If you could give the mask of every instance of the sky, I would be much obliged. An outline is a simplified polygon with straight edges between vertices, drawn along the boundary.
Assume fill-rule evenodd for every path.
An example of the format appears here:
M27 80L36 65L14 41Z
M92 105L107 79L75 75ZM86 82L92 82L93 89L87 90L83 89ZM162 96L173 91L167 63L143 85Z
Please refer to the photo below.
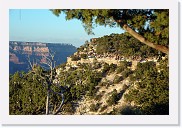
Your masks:
M28 41L33 42L33 41L37 42L54 43L68 43L78 47L84 44L86 40L90 40L92 38L103 37L101 36L108 35L114 33L122 33L123 31L120 27L113 28L101 26L97 26L97 27L92 30L96 34L94 35L88 35L85 31L83 26L82 25L81 21L75 19L73 20L66 21L64 16L66 15L62 14L58 17L53 14L49 9L10 9L9 14L9 40L12 41Z

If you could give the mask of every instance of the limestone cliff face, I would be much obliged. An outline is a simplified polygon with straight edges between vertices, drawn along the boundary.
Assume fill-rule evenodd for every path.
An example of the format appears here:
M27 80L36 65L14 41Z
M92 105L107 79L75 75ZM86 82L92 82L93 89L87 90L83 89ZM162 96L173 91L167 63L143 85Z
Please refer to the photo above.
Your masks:
M33 54L39 56L41 56L43 54L48 54L49 52L49 50L48 45L47 47L45 43L26 42L12 42L14 41L10 42L10 51L12 51L17 52L22 54L33 55Z
M44 57L47 56L49 56L50 53L55 53L55 57L54 58L56 62L56 65L58 65L64 62L66 62L66 58L75 52L76 52L76 47L72 46L74 45L66 44L60 44L48 43L30 42L26 42L10 41L9 44L9 51L10 73L14 73L21 70L25 71L25 72L29 70L28 67L28 60L27 62L28 56L32 62L33 61L37 63L44 62L46 61Z
M9 57L10 62L12 62L16 64L21 64L21 62L19 62L19 59L15 54L11 53L10 52Z

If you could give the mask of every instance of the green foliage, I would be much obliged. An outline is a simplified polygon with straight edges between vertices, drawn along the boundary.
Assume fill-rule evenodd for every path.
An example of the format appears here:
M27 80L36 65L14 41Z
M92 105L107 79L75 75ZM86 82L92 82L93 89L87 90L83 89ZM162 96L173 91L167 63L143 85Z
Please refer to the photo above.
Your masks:
M94 83L90 83L88 87L88 91L87 95L91 97L89 98L94 98L97 91L95 87L96 85Z
M52 9L54 10L50 10L57 16L58 16L62 13L61 12L65 14L66 16L66 20L78 19L82 22L83 26L88 34L93 34L93 28L98 25L105 26L115 27L119 27L123 28L123 26L127 24L128 26L148 40L155 43L156 44L167 46L169 45L169 10L167 9ZM131 54L138 54L143 55L147 54L153 50L151 49L146 47L142 47L145 49L149 49L149 51L142 52L136 53L136 51L139 51L142 46L136 45L136 46L132 48L132 45L129 45L129 49L126 49L124 53ZM106 47L106 45L103 45L98 48L97 51L99 53L105 52L105 50L110 51L115 51L112 46L118 46L112 44L115 43L109 40L105 40L108 44L109 47ZM123 39L127 42L123 43L125 48L126 48L128 44L127 43L128 38L121 38L121 43ZM128 42L131 42L135 44L135 40L132 39ZM151 52L155 54L156 51Z
M75 86L71 87L70 91L72 96L72 99L75 100L79 100L81 97L83 93L84 95L83 91L83 88L80 84L79 86Z
M69 100L70 101L75 101L79 100L82 96L87 95L91 97L92 98L94 98L97 91L96 87L102 78L101 73L97 72L92 70L92 67L88 64L81 64L80 67L84 70L80 70L80 68L72 69L74 70L69 70L68 72L62 71L61 75L59 77L60 81L64 81L66 86L68 83L70 87L68 91L70 91L69 95L71 96Z
M97 95L96 95L94 99L94 100L99 101L101 100L102 96L101 94Z
M151 47L155 49L159 49L163 52L168 54L168 50L164 50L168 48L169 40L169 10L167 9L52 9L51 11L57 16L59 16L63 12L66 16L66 20L78 19L82 22L83 26L88 34L94 34L92 30L95 26L100 25L114 27L120 27L124 29L128 32L134 37L140 40L142 36L143 37L149 41L154 42L153 44L160 44L159 46L155 47L155 45L149 45L149 43L144 43ZM146 49L144 53L140 52L139 53L140 55L145 56L145 54L156 54L156 51L149 48L147 52L148 47L137 46L132 48L132 45L129 45L130 49L129 47L127 54L134 53L137 55L136 50L138 51L141 48ZM113 45L113 41L107 40L107 42L109 47L106 47L106 45L102 45L101 47L97 48L97 52L110 51L114 52L117 49L113 49L113 46L117 46L119 44ZM163 45L168 47L159 47L160 45L163 46ZM139 35L135 34L134 33L135 30ZM126 30L127 27L131 29ZM135 41L128 41L135 43ZM133 32L129 31L132 30Z
M113 84L117 84L124 79L123 78L122 76L121 76L116 75L113 82L115 83Z
M123 79L127 78L129 75L133 73L130 69L127 69L122 72Z
M84 96L89 96L99 101L102 95L96 95L99 86L107 86L111 84L107 82L100 82L102 77L115 71L119 74L120 72L122 76L118 75L114 78L114 83L117 83L130 76L130 82L133 82L132 85L136 84L136 88L129 87L129 92L124 96L128 102L134 102L135 106L133 107L129 106L119 109L115 109L109 114L169 114L169 77L168 60L164 61L160 60L160 66L156 67L156 63L152 62L138 63L136 71L132 71L128 68L132 65L126 61L122 61L119 66L105 63L101 73L95 70L96 69L102 68L102 64L94 60L94 65L84 64L80 64L80 69L71 67L68 71L63 71L59 77L60 83L68 88L65 93L65 102L63 110L66 113L74 114L72 102L77 102ZM92 34L93 24L103 25L107 26L108 25L112 27L117 25L122 27L123 24L128 24L133 29L150 41L160 45L169 46L168 41L169 35L168 31L169 27L169 10L136 10L132 9L128 10L95 10L71 9L67 10L52 10L57 16L62 12L66 14L66 20L76 19L81 20L87 32ZM40 81L38 76L31 74L27 74L18 72L10 76L9 94L10 110L10 114L44 114L45 108L46 88L42 86L44 81ZM145 58L159 55L157 51L141 43L127 33L121 34L113 34L98 38L96 41L96 53L101 55L107 53L118 56L123 56L124 58L139 57ZM108 105L115 105L121 96L118 95L123 94L128 88L128 85L124 85L123 90L119 93L115 90L113 91L107 101ZM61 97L51 94L51 105L55 104L56 107L61 100ZM71 55L72 61L77 61L82 58L87 59L87 54L82 54L79 56L75 55ZM90 47L88 43L78 49L78 53L88 51ZM90 106L92 111L97 111L100 105L98 104L93 104ZM38 74L45 72L41 67L37 67L34 71ZM64 69L66 64L64 64L57 67ZM104 111L108 106L103 106L100 111ZM59 88L53 87L53 90L60 92ZM122 23L117 22L122 19Z
M133 101L134 101L135 105L139 105L140 106L140 110L142 113L143 114L158 115L169 114L169 71L168 67L165 67L160 73L152 62L148 62L148 63L139 64L137 69L135 73L137 78L140 81L137 83L137 88L131 88L128 93L128 94L125 95L126 100L130 102ZM163 63L164 65L166 64L164 63Z
M96 53L99 54L109 53L112 54L119 54L119 55L127 57L136 56L146 57L146 56L150 57L151 56L158 55L158 52L155 50L149 47L144 44L141 44L138 40L131 36L126 33L122 33L124 34L113 34L105 36L98 38L97 37L97 42Z
M108 86L110 84L107 82L101 82L97 85L103 87L104 86Z
M72 61L76 61L80 60L80 57L75 55L73 55L71 56L72 60Z
M158 75L156 74L157 70L155 67L156 67L156 64L155 63L151 61L152 62L138 63L137 68L135 71L135 78L138 79L143 77L147 77L145 76L149 77L153 75L156 76L154 75Z
M93 69L97 69L102 68L102 64L98 62L94 62L96 63L93 63Z
M169 44L169 10L155 10L154 15L153 13L154 21L153 19L150 23L150 29L155 31L151 33L147 32L149 33L145 33L145 37L146 37L150 40L156 43L156 44L160 44L166 46L170 45Z
M108 72L110 69L110 68L109 64L105 63L104 63L102 72L103 74L108 73Z
M31 114L43 114L43 113L45 110L45 106L46 90L37 79L35 75L34 77L31 73L29 76L23 76L18 73L15 73L10 81L9 100L9 104L10 104L9 108L10 112L11 115L18 114L18 115ZM17 82L18 81L20 82Z
M109 72L111 73L115 71L117 67L117 65L112 63L112 64L109 65Z
M105 104L102 108L101 106L100 112L102 112L107 109L107 106Z
M120 62L120 63L117 68L116 71L117 73L121 73L122 72L127 68L128 64L128 62L127 61L124 61Z
M100 105L100 103L96 103L95 105L94 103L90 105L90 111L95 112L99 109Z
M108 65L110 64L104 63L103 67L102 74L105 75L108 73L112 73L113 72L117 69L117 65L112 63L113 64Z
M81 56L80 54L81 58L86 59L89 57L85 54L81 54Z
M103 26L107 26L107 25L111 27L118 26L122 25L123 24L128 24L135 28L135 29L139 30L143 28L147 20L149 23L155 20L157 21L162 19L163 21L164 22L158 25L164 25L169 24L167 23L165 18L167 18L166 15L168 15L168 10L159 10L161 11L150 9L145 10L139 9L96 9L65 9L67 10L61 9L52 9L54 10L50 10L57 16L58 16L62 13L66 14L66 19L69 20L76 19L80 20L85 28L85 29L90 35L92 32L93 27L94 29L94 24L103 25ZM157 19L158 16L163 17ZM119 20L123 22L122 23L120 22L118 22Z
M102 10L94 9L96 10L86 9L87 10L79 9L72 9L68 10L52 10L57 16L62 12L66 14L66 20L76 19L80 20L88 33L91 34L95 24L114 27L117 26L123 27L124 24L127 24L131 28L144 37L148 40L157 44L169 47L169 10L165 9L149 9L145 10L141 9L108 9ZM125 70L128 66L123 65L117 68L117 74L122 72L123 78L130 76L130 80L134 82L138 81L137 85L138 89L131 89L129 94L125 97L133 101L138 105L142 107L140 109L143 114L163 114L168 113L168 77L168 70L160 65L160 71L156 68L154 63L148 62L144 64L139 64L133 74L129 69ZM125 57L137 56L145 58L146 57L153 57L158 55L158 51L155 50L141 43L133 37L126 33L122 34L110 34L112 35L102 37L97 39L97 45L96 50L97 54L102 54L107 53L116 54L116 53ZM107 74L110 70L110 66L105 64L103 70L103 74ZM129 111L125 113L133 113Z
M16 73L10 78L10 82L9 99L9 109L10 115L36 115L45 114L45 105L47 92L48 86L54 91L59 92L61 91L60 87L56 86L55 86L51 83L48 84L48 82L51 82L48 78L44 77L45 79L45 81L42 77L43 73L45 75L50 74L50 71L45 71L39 66L34 66L33 69L33 71L31 71L25 74L26 73ZM51 92L50 97L50 103L51 107L50 109L52 110L54 105L55 108L59 106L61 99L62 101L61 96L52 94ZM16 88L14 87L17 86Z
M78 53L79 52L83 52L84 48L84 46L79 46L81 47L77 48Z
M119 99L118 94L116 89L115 88L112 92L110 97L108 98L107 103L109 106L116 104Z
M69 102L63 106L63 110L66 115L70 115L74 114L74 107L72 103L70 102Z

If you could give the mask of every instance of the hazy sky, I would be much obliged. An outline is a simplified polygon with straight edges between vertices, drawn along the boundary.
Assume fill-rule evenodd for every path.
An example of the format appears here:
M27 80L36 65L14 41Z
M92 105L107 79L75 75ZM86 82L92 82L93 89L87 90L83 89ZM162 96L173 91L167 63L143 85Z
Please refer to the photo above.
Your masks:
M51 11L44 9L15 9L11 9L9 15L9 39L12 41L34 41L52 43L68 43L72 44L77 47L84 44L85 41L90 39L91 38L96 37L100 37L104 35L108 35L112 33L122 33L122 29L118 28L113 28L101 26L97 26L94 30L95 35L87 35L82 25L81 21L77 20L73 20L67 21L65 20L65 16L66 15L62 14L58 17L54 15Z

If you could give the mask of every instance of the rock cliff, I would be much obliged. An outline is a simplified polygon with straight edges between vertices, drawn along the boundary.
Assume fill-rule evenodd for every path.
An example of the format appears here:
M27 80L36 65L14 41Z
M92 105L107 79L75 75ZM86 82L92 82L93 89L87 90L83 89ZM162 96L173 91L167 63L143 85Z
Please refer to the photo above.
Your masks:
M130 114L138 114L136 110L130 108L135 106L134 102L127 102L125 99L125 95L137 85L134 84L139 81L132 80L132 76L135 77L135 73L138 65L146 63L154 63L158 68L159 62L158 58L154 57L150 57L143 59L140 57L134 60L132 56L127 57L113 53L105 53L101 55L97 54L96 50L97 48L97 44L95 41L96 39L80 47L77 52L76 52L71 56L67 58L67 63L59 68L56 69L57 76L56 77L55 83L60 83L66 80L69 88L70 88L72 94L77 96L78 100L74 100L72 104L75 111L70 114L77 115L101 115ZM63 112L60 114L67 114L69 113ZM67 79L63 78L66 76ZM71 80L69 83L69 78ZM94 83L96 85L93 87ZM84 88L89 88L88 90ZM95 76L93 75L95 72ZM91 80L88 79L91 78Z
M21 70L26 72L30 69L28 69L28 64L29 66L27 59L30 58L30 61L33 62L38 63L42 61L45 61L44 57L47 56L54 51L55 55L54 56L54 60L56 61L56 65L66 62L66 58L75 52L76 52L76 47L72 46L74 45L66 44L45 43L35 42L26 42L10 41L9 44L9 53L10 71L8 71L12 74L16 72L17 71L21 71Z

